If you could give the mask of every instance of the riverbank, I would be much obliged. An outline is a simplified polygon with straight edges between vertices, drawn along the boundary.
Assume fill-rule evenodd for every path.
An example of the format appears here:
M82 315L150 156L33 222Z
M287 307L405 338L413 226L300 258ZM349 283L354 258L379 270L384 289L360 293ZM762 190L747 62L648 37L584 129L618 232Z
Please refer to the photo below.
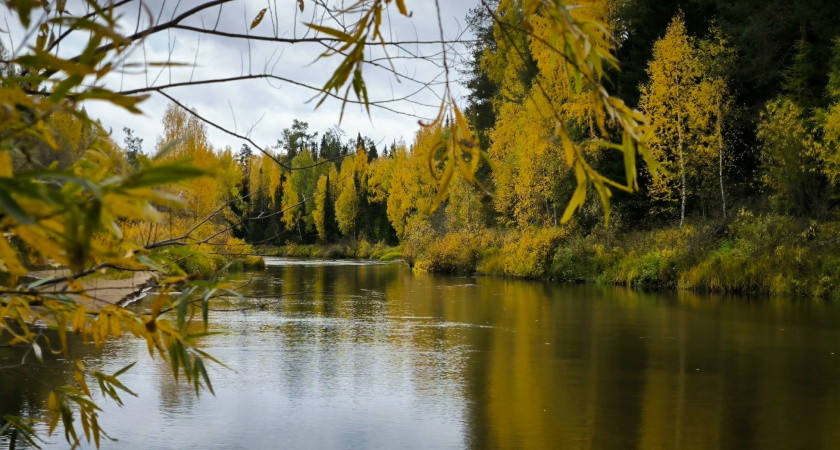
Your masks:
M167 274L162 275L148 271L107 270L101 273L95 273L79 279L72 285L65 282L36 287L40 293L64 293L74 300L88 304L93 307L112 305L124 306L137 300L158 284L159 277L169 275L183 276L190 275L205 278L251 270L265 270L265 262L262 257L250 255L232 259L221 255L196 253L174 265ZM66 268L30 270L25 277L31 282L48 279L66 277L72 273ZM86 292L84 296L74 293L82 290Z
M314 258L337 259L368 259L386 262L403 259L403 246L391 246L381 243L371 244L365 240L359 241L346 241L341 243L327 244L289 244L281 246L275 246L255 247L255 251L263 256Z
M63 282L46 287L38 288L39 292L46 293L65 293L69 292L68 296L77 301L86 303L93 307L109 305L116 305L123 306L130 303L157 284L157 279L152 272L142 271L144 272L125 272L128 276L118 278L90 277L82 278L77 282L85 292L85 297L72 292L78 291L78 286L74 287ZM26 276L34 280L65 277L70 274L69 269L56 269L52 270L38 270L29 272Z
M646 231L625 231L600 227L586 232L575 226L510 230L478 230L422 236L406 243L406 259L418 271L472 274L693 290L704 292L739 293L816 297L840 301L840 222L832 221L819 222L772 214L756 214L742 211L730 219L711 222L689 222L682 228L674 226Z

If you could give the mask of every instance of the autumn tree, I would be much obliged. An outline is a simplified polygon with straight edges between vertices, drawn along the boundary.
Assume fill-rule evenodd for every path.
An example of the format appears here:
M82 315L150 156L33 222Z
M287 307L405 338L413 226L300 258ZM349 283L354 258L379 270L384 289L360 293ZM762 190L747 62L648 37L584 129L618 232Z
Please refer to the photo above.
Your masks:
M314 200L313 221L320 240L323 242L327 242L327 226L328 220L326 208L331 199L329 195L330 188L328 175L321 175L319 178L317 183L316 196Z
M826 91L831 102L824 110L820 111L822 128L825 142L820 151L821 158L824 164L824 172L836 188L840 186L840 36L835 40L834 53L831 63L831 70L829 74L829 82Z
M353 160L348 160L343 163L337 181L337 195L335 207L336 220L342 235L357 237L358 223L361 216L364 201L366 204L367 188L367 170L368 166L367 157L363 146L359 146Z
M301 238L303 237L303 230L301 224L301 220L304 208L301 202L301 198L300 193L296 191L294 183L288 178L283 184L282 199L282 214L283 222L288 230L297 230Z
M820 143L815 134L813 125L803 108L790 99L783 97L768 104L758 128L758 136L761 142L762 182L773 191L772 199L775 207L782 212L792 211L801 216L819 216L824 212L826 192L824 180L820 169L819 156Z
M694 151L697 157L692 159L696 166L695 172L699 181L701 195L705 195L712 190L710 181L717 177L722 217L726 217L727 205L726 201L725 172L731 158L729 138L731 123L737 110L731 88L731 74L735 66L735 49L719 27L712 27L709 38L698 41L698 57L702 71L700 83L694 91L692 109L696 147Z
M317 196L317 185L319 176L325 172L328 166L324 165L315 165L315 162L307 150L298 154L291 162L292 167L301 170L295 170L287 177L292 186L292 192L296 193L297 197L296 202L301 202L300 211L300 221L299 228L304 232L315 231L315 227L313 213L315 206L314 200ZM295 203L291 200L283 204L288 205Z
M695 40L687 34L682 14L673 19L666 32L665 36L654 44L653 58L648 68L649 82L642 87L640 106L650 120L652 129L651 148L660 160L664 161L670 175L661 176L648 190L655 199L669 203L675 201L673 192L678 190L680 227L684 224L688 189L686 180L688 152L691 145L690 126L691 115L690 110L696 88L701 75Z
M426 164L428 154L434 150L436 144L434 140L435 130L429 129L422 129L416 133L415 139L410 151L402 146L396 147L392 155L395 160L390 192L387 201L387 215L397 234L401 239L405 237L407 222L411 219L423 221L427 220L431 217L432 211L431 201L435 192L434 179L427 169Z

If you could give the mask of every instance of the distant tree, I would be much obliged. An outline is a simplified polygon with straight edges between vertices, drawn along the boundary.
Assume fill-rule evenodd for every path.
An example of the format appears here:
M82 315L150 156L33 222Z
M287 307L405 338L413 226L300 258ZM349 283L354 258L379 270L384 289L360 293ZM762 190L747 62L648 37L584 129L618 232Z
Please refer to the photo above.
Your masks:
M378 158L379 156L376 146L375 142L371 138L366 136L363 140L364 144L365 151L368 158L368 163Z
M309 124L294 118L291 128L287 128L282 131L282 135L278 142L278 147L284 151L289 160L293 159L297 154L306 148L314 147L316 141L317 133L308 133Z
M323 159L333 159L339 157L342 151L342 140L345 133L338 125L332 127L323 134L321 139L320 152L319 157Z
M469 46L470 53L466 60L466 66L462 71L466 77L464 84L470 93L465 114L471 119L481 140L484 152L488 149L490 142L489 133L495 125L496 117L496 110L493 105L499 91L499 85L490 78L485 67L485 56L496 52L496 43L494 33L494 21L492 16L484 5L479 5L469 11L467 18L467 24L476 37L476 41ZM489 0L488 4L495 8L498 4L499 0Z
M136 171L140 168L138 157L143 154L142 149L142 145L143 139L133 135L133 130L125 126L123 129L126 135L124 139L126 155L126 160L131 168Z

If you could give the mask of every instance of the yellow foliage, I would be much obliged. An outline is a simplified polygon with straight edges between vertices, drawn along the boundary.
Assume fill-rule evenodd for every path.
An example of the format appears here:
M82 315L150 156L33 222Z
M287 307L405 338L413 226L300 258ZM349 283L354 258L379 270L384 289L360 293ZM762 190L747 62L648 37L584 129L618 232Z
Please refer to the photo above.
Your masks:
M392 157L382 157L374 160L370 165L368 169L368 197L371 202L378 203L386 202L389 196L391 189L394 172L396 165L396 158Z
M326 234L325 211L326 202L330 199L327 198L328 182L328 175L321 175L318 180L315 199L314 198L315 206L313 213L314 223L319 236L322 242L325 242L327 238Z
M427 166L427 156L435 147L434 130L427 128L423 128L417 132L411 151L407 151L403 146L398 147L392 156L395 160L390 194L387 201L387 215L399 238L405 237L406 225L410 217L416 217L426 221L431 215L431 201L435 193L435 184Z
M545 275L550 266L553 253L560 241L568 235L568 230L555 227L544 227L542 228L528 228L523 230L519 236L507 239L502 248L502 252L505 256L504 265L506 274L526 278L539 278Z
M357 169L357 165L363 160L358 157L364 154L364 150L360 148L356 156L353 160L345 160L341 167L341 170L335 184L337 187L337 195L335 203L335 211L336 219L340 232L345 236L355 235L356 229L356 221L358 217L360 208L359 199L361 194L357 188L357 181L362 176ZM363 157L364 161L361 168L362 170L366 170L366 157Z
M734 52L719 29L714 29L710 40L697 41L687 34L682 14L673 19L664 36L654 44L653 58L648 67L649 80L641 89L641 107L650 121L652 134L649 143L651 149L669 172L653 180L648 190L652 198L667 205L681 201L681 225L684 219L686 200L689 195L695 194L708 199L719 194L725 212L724 172L727 161L724 122L732 114L733 104L727 79L734 57Z

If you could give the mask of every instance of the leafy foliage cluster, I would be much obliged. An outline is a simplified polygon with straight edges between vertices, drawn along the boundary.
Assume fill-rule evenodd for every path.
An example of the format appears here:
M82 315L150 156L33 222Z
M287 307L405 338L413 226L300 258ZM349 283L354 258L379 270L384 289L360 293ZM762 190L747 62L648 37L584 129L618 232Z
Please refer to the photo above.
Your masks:
M550 13L529 16L529 2L501 2L502 14L494 16L483 2L467 19L479 40L473 47L465 71L470 92L466 114L476 125L488 158L476 174L493 197L479 197L467 220L445 220L421 210L402 217L393 227L418 231L403 234L407 259L424 269L719 290L833 296L834 276L825 271L833 265L834 240L827 236L838 221L837 165L838 81L840 74L840 23L829 2L809 1L807 6L785 2L736 2L732 5L637 0L626 2L606 0L583 2L570 13L581 20L594 19L616 47L621 69L607 69L608 86L639 107L646 117L645 142L663 171L640 170L637 181L641 195L615 195L609 227L604 227L605 210L587 202L559 238L551 238L553 228L564 220L564 207L579 194L579 170L563 164L564 140L556 138L557 117L592 169L607 177L621 175L630 165L601 138L597 104L591 96L580 95L561 58L549 51L554 40L540 37ZM458 216L469 196L462 193L444 205L444 217ZM541 252L520 250L533 247L534 239L548 241L548 266ZM799 27L774 22L782 12L800 18ZM608 120L606 134L620 141L621 127ZM767 225L761 232L744 234L750 220ZM464 235L489 236L478 250ZM462 258L454 248L451 236L460 236ZM788 225L779 229L769 226L775 220ZM775 241L762 238L762 233L774 234ZM474 229L463 233L465 221Z

